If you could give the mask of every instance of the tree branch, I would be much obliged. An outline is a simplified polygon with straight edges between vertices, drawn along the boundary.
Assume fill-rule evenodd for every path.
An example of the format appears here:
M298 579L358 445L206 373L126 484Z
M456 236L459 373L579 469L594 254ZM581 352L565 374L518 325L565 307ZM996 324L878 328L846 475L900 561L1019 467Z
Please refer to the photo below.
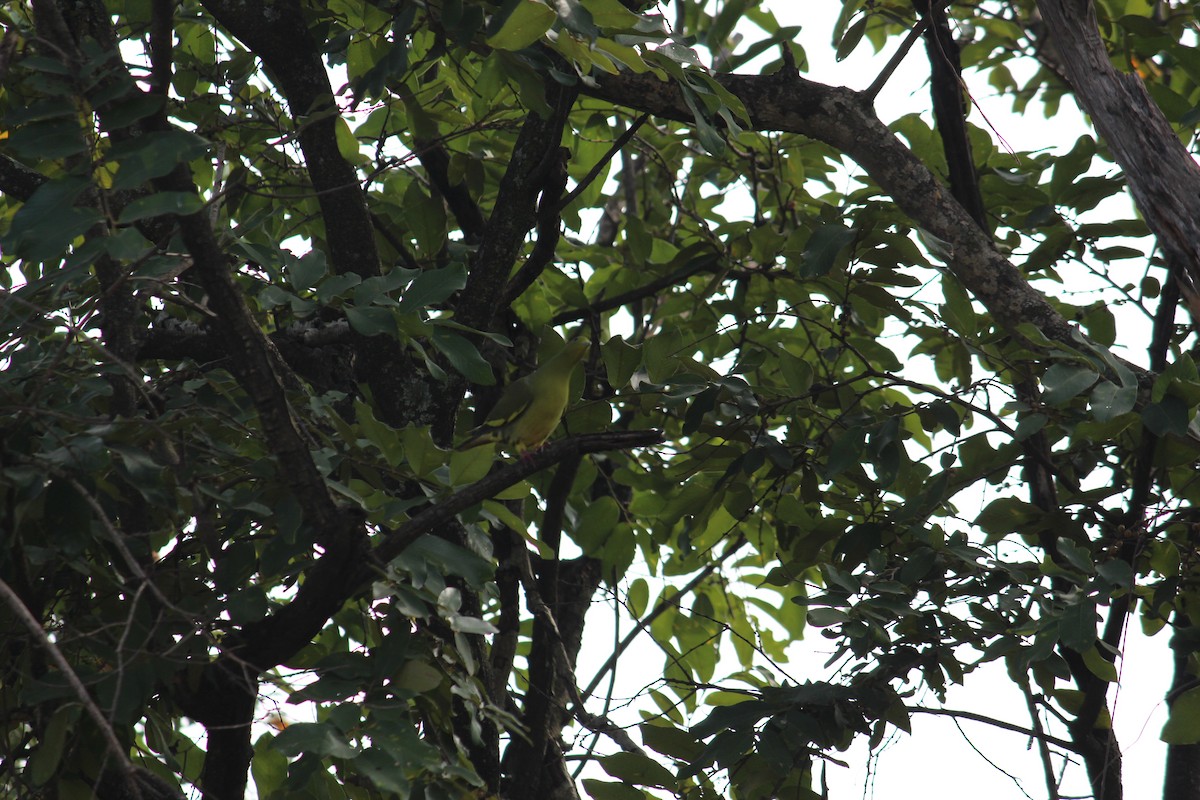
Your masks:
M958 279L987 307L999 324L1012 333L1023 323L1031 323L1048 338L1075 348L1074 329L1003 255L923 163L876 116L866 96L846 88L825 86L802 78L776 75L754 76L730 74L713 77L744 103L754 129L799 133L827 143L852 157L918 226L947 243L946 263ZM629 106L682 122L692 121L692 114L676 83L657 80L652 74L603 75L595 88L585 87L584 91L619 105Z
M284 662L308 643L345 602L368 587L382 568L418 539L439 529L461 512L498 493L537 472L565 459L596 452L650 446L662 442L662 433L654 430L637 431L589 434L556 441L510 464L498 465L484 478L435 503L393 530L385 532L381 542L369 551L328 552L306 574L293 601L266 618L246 626L236 637L230 656L253 665L260 672Z
M151 61L150 94L168 97L172 76L173 52L174 39L173 34L174 12L177 0L151 0L150 49Z
M513 463L496 467L484 478L430 507L389 533L383 542L374 549L372 555L376 563L384 564L393 559L418 538L437 528L460 512L498 493L533 474L567 458L598 452L651 446L663 442L662 433L656 429L585 434L556 441L522 457Z
M1048 800L1059 800L1058 784L1055 777L1049 744L1046 740L1046 734L1028 680L1021 675L1020 688L1024 697L1034 731L1037 735L1036 740L1043 773L1043 778L1046 784Z
M559 204L559 212L568 206L593 183L600 173L625 146L633 137L640 128L650 117L650 113L643 113L625 130L620 134L607 151L578 183L569 194L562 198Z
M0 193L4 194L26 202L40 186L49 180L37 172L26 167L19 162L6 155L0 155Z
M919 713L965 719L979 722L1020 734L1039 741L1043 741L1069 752L1078 752L1078 748L1075 743L1035 730L973 712L957 710L928 708L918 706L906 705L905 709L913 713Z
M34 640L41 645L60 672L88 715L99 730L109 755L117 765L128 788L129 797L138 799L141 795L135 776L135 768L128 756L126 749L120 744L110 723L88 692L85 686L61 652L7 582L0 578L0 597L26 628Z
M1134 201L1162 248L1180 265L1176 277L1184 300L1194 319L1200 320L1200 168L1172 129L1165 116L1137 75L1117 73L1098 30L1094 6L1089 0L1038 0L1037 4L1060 58L1060 63L1080 105L1084 108L1125 174Z
M570 153L559 147L560 158L546 173L536 211L537 242L526 261L506 285L501 303L503 307L509 306L529 288L553 260L561 234L562 221L561 216L562 196L567 180L566 160Z
M929 23L928 19L922 19L911 29L897 50L889 60L881 72L864 92L865 97L872 103L907 55L916 41L926 30ZM785 48L785 52L791 53Z
M336 126L340 112L317 44L310 32L301 6L294 0L281 0L270 4L241 2L237 0L204 0L203 5L219 23L262 59L271 76L286 97L299 130L298 137L307 170L321 208L331 264L336 273L354 273L366 278L380 273L379 259L365 197L354 168L342 156L336 142Z
M948 177L952 193L983 231L988 232L988 224L966 124L967 108L963 98L964 88L959 50L951 32L942 0L914 0L914 5L926 26L924 31L927 55L931 70L930 91L937 129L941 139L948 169Z
M659 294L663 290L681 283L694 275L704 271L719 263L721 257L716 253L710 253L697 257L675 271L651 281L645 285L611 297L598 300L594 303L585 307L562 312L551 319L551 324L560 325L587 318L597 314L623 306L641 299Z
M527 233L535 224L537 197L547 183L547 176L559 161L559 146L566 121L577 94L576 87L565 87L551 79L546 78L546 95L553 112L547 119L531 112L526 117L498 191L497 197L478 251L471 264L467 282L456 309L456 319L465 325L481 330L491 330L493 317L501 305L509 275Z
M432 184L445 200L458 223L467 243L479 242L484 233L486 224L481 210L464 182L451 183L449 176L449 157L444 146L438 141L415 138L413 143L415 152Z

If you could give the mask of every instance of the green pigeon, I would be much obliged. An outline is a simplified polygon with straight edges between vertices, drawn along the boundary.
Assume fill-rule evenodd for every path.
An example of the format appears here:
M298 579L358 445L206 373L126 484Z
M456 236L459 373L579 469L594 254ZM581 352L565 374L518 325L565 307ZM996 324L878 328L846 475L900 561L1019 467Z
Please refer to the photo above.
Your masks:
M565 347L530 374L506 386L497 402L483 423L469 432L467 440L458 446L456 450L465 450L490 442L498 442L522 452L540 447L559 425L569 399L570 381L575 367L589 350L590 342L585 337L569 341Z

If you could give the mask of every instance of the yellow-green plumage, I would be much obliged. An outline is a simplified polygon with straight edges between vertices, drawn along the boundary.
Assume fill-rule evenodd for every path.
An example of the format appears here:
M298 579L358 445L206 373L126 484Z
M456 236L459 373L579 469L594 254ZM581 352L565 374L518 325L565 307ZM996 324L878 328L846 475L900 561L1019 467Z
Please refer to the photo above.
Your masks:
M564 348L530 374L508 385L485 421L468 434L469 438L456 449L463 450L490 442L497 442L511 446L518 451L533 449L542 445L558 426L569 399L570 381L575 367L587 352L590 344L586 339L577 339L567 343Z

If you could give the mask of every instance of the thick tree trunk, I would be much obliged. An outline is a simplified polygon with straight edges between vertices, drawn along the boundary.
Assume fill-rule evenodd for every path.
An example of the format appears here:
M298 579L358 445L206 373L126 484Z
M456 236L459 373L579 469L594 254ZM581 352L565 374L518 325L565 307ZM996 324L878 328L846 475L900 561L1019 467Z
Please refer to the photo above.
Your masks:
M1076 97L1111 150L1111 154L1124 171L1136 205L1163 248L1182 266L1177 275L1183 297L1194 318L1200 319L1200 195L1200 169L1172 129L1170 124L1137 75L1119 73L1113 66L1097 26L1095 9L1089 0L1038 0L1038 6L1059 56L1062 69L1072 86Z

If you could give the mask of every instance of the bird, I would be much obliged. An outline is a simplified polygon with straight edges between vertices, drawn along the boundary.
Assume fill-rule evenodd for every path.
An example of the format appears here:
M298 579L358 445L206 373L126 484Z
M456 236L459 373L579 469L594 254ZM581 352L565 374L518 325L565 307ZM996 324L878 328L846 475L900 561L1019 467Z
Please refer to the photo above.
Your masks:
M588 351L591 342L586 338L578 338L568 342L562 349L530 374L511 383L507 386L483 423L469 432L467 440L454 449L460 451L470 449L489 442L496 442L510 446L520 453L539 448L559 425L569 399L570 381L575 367Z

